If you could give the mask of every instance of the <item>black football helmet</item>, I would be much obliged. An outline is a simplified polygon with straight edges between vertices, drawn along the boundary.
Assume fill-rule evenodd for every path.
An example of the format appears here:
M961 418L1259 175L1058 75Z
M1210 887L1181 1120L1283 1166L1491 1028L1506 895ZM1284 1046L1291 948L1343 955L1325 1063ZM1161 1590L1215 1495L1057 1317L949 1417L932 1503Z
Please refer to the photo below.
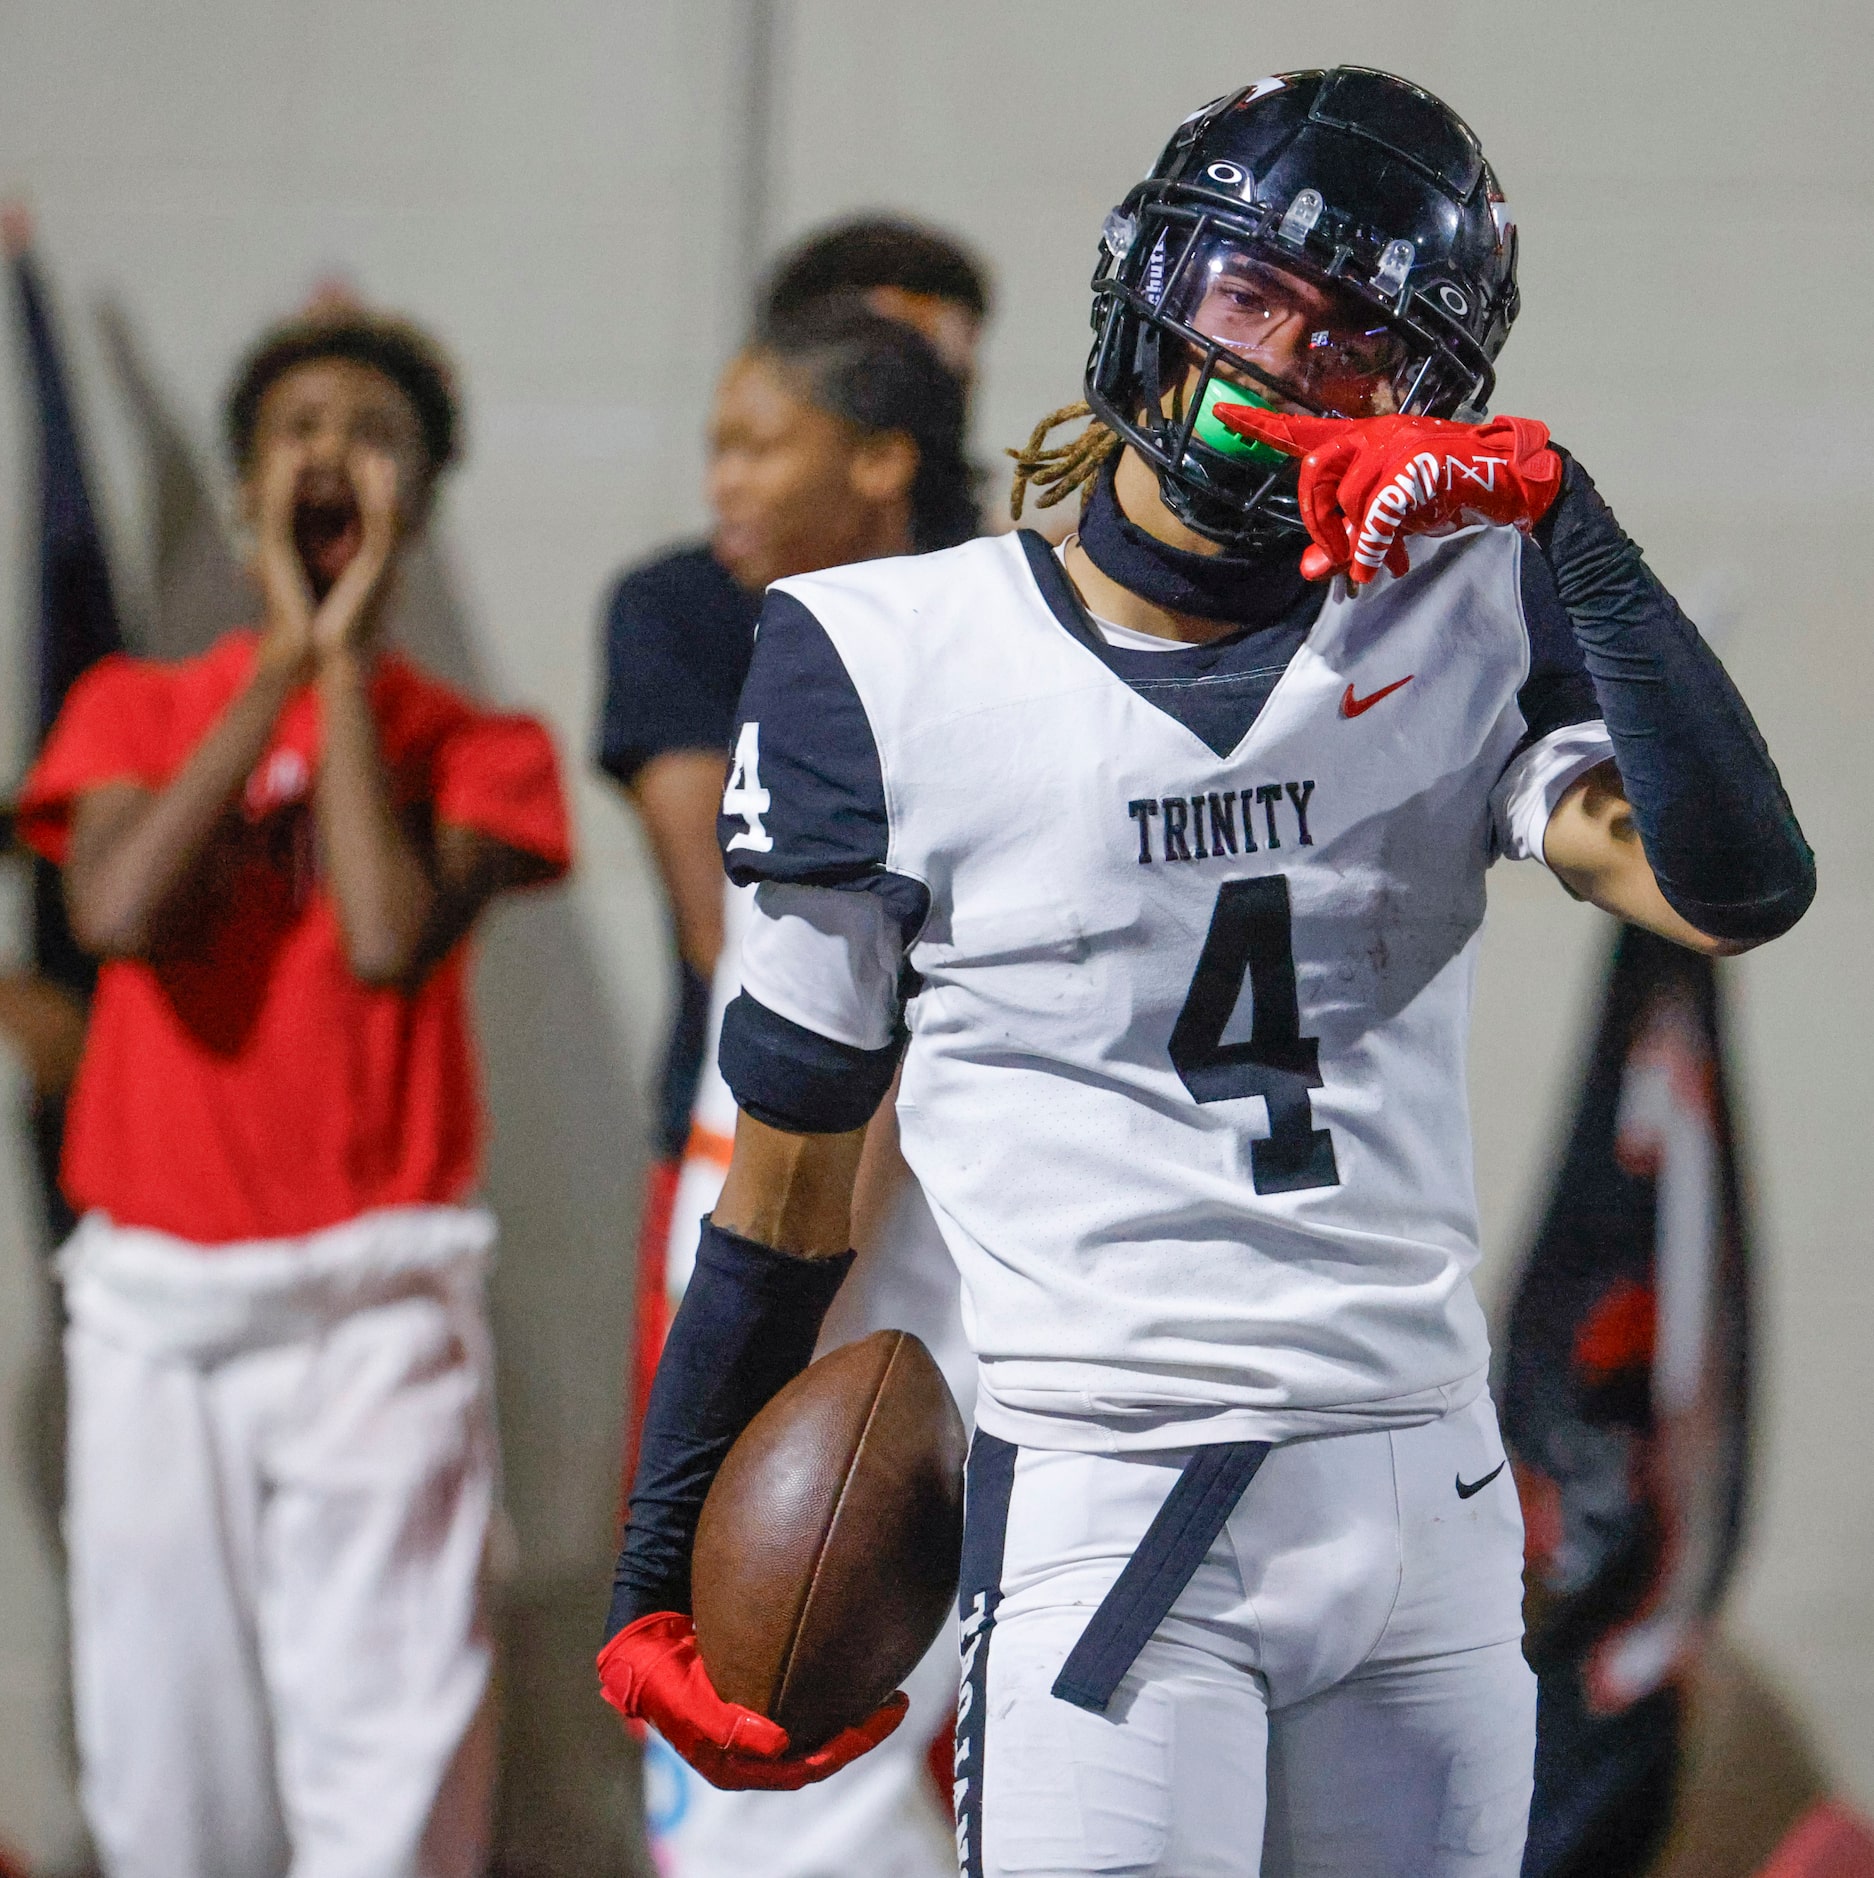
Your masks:
M1327 415L1482 416L1495 382L1493 364L1517 313L1516 230L1474 133L1432 94L1381 71L1344 67L1268 77L1198 111L1179 128L1149 176L1108 216L1093 284L1095 341L1086 372L1086 397L1097 415L1156 468L1166 503L1195 530L1240 549L1301 531L1294 460L1236 435L1213 415L1216 402L1270 404Z

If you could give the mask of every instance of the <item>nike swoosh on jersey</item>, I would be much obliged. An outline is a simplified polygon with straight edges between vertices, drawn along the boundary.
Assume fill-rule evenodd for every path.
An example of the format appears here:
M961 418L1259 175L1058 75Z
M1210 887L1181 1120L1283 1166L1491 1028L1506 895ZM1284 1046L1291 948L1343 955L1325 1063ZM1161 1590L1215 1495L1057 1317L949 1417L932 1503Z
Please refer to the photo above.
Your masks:
M1350 719L1358 716L1370 709L1379 702L1412 681L1416 674L1409 675L1375 691L1364 698L1357 698L1351 682L1346 688L1340 702L1340 713L1343 718Z
M1467 1499L1479 1492L1496 1478L1504 1469L1507 1461L1500 1461L1497 1466L1484 1476L1474 1482L1466 1483L1460 1475L1455 1476L1456 1491L1460 1499Z

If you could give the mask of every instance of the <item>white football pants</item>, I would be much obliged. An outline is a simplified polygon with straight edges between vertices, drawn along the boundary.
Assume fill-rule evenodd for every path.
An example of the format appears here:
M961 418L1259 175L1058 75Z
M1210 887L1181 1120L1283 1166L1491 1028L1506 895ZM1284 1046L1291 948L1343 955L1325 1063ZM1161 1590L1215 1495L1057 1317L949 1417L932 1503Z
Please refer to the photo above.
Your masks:
M925 1765L932 1737L948 1718L956 1691L956 1643L948 1625L904 1687L910 1706L905 1719L887 1741L827 1780L794 1793L725 1792L710 1785L654 1734L647 1739L645 1770L647 1824L652 1852L661 1878L956 1878L948 1824L936 1801Z
M957 1798L959 1854L967 1878L1084 1878L1088 1874L1218 1878L1518 1878L1532 1783L1536 1684L1521 1655L1522 1521L1491 1404L1486 1396L1428 1426L1294 1441L1271 1451L1186 1589L1100 1715L1050 1693L1064 1660L1151 1523L1188 1453L1119 1457L1013 1448L978 1434L967 1520Z
M84 1808L106 1870L115 1878L467 1878L485 1861L493 1750L481 1578L496 1482L482 1283L494 1222L476 1209L390 1209L299 1240L203 1250L89 1217L63 1252L70 1393L68 1528L75 1690Z

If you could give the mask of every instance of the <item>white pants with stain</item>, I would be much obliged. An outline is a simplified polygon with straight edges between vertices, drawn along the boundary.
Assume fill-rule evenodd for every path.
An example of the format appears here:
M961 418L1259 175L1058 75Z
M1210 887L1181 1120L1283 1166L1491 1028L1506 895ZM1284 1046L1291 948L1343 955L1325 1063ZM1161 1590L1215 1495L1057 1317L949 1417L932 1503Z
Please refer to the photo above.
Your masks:
M304 1239L204 1248L90 1217L60 1255L68 1309L70 1416L67 1520L76 1702L84 1808L107 1873L120 1878L469 1878L484 1865L493 1767L482 1578L497 1479L482 1285L495 1227L484 1211L416 1207L374 1213Z

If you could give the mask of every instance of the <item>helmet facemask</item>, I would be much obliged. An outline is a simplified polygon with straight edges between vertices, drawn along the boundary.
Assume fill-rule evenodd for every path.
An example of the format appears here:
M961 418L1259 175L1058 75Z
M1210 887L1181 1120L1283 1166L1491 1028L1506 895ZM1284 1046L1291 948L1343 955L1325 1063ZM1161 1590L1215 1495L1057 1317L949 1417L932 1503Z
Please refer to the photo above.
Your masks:
M1401 290L1411 245L1400 241L1361 270L1347 245L1326 239L1319 195L1281 213L1201 188L1147 183L1109 218L1094 284L1097 340L1086 378L1089 401L1101 418L1156 469L1166 505L1195 531L1235 549L1255 550L1304 533L1296 498L1298 467L1292 458L1232 433L1215 415L1217 405L1235 402L1349 418L1481 407L1494 379L1488 359L1469 334Z

